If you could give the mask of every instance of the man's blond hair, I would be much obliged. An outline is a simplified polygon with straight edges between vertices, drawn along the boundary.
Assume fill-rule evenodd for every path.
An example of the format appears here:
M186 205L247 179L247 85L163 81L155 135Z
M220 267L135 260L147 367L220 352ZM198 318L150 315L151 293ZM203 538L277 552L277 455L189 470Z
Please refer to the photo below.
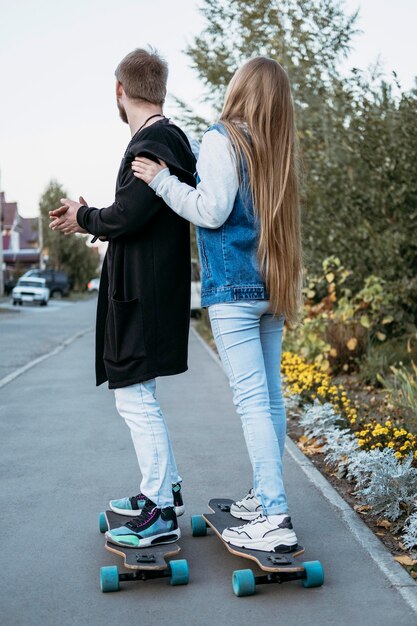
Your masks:
M163 105L166 95L166 87L168 75L168 66L166 61L152 48L148 50L139 48L126 55L116 68L115 74L117 79L121 84L127 96L134 100L140 100L155 104Z

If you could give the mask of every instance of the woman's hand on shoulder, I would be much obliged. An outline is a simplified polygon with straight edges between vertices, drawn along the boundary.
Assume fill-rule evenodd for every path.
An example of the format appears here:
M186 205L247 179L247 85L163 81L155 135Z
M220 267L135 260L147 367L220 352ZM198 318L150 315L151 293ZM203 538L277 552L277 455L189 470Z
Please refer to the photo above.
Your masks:
M131 166L135 177L139 178L149 185L152 181L159 172L168 167L165 162L161 160L157 163L145 157L136 157L132 162Z

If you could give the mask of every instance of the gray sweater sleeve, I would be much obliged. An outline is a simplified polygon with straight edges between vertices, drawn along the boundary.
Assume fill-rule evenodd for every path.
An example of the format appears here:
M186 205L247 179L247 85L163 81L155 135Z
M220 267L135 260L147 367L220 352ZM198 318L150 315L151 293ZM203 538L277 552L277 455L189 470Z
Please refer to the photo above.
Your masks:
M197 163L197 172L200 180L196 189L182 182L166 168L158 173L151 182L150 186L174 212L197 226L215 229L220 227L227 219L232 211L238 188L238 177L235 157L229 139L214 129L204 134Z

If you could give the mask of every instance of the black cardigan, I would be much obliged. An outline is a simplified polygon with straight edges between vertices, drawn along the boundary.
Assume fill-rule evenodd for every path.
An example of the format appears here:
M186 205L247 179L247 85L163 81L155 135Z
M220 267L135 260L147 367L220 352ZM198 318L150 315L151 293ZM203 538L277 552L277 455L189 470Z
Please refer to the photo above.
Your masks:
M164 119L140 131L130 141L122 161L117 179L115 202L109 207L101 209L83 206L78 210L77 219L79 225L93 235L108 237L109 244L101 276L97 312L96 337L96 381L98 386L108 379L110 388L119 388L148 380L155 377L181 373L187 369L188 338L190 311L190 248L189 223L171 210L147 184L133 176L131 163L135 156L142 155L155 160L162 159L180 180L195 187L195 160L186 136L177 126Z

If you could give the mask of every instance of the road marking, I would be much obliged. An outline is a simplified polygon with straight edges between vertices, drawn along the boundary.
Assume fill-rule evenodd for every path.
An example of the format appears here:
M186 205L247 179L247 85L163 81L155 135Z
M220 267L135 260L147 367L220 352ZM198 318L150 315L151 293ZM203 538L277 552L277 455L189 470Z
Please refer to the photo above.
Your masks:
M289 454L301 469L313 485L317 488L333 507L339 509L343 521L359 544L364 548L370 557L381 571L388 579L392 585L401 595L410 608L417 614L417 585L401 565L394 560L392 555L384 545L366 525L364 521L360 519L358 515L303 453L289 437L286 437L286 447ZM190 328L192 332L210 355L223 370L221 362L214 351L203 339L193 327Z
M56 355L79 338L94 330L94 326L91 326L73 335L61 343L51 351L29 362L0 380L0 389L2 388L30 369L49 358Z

